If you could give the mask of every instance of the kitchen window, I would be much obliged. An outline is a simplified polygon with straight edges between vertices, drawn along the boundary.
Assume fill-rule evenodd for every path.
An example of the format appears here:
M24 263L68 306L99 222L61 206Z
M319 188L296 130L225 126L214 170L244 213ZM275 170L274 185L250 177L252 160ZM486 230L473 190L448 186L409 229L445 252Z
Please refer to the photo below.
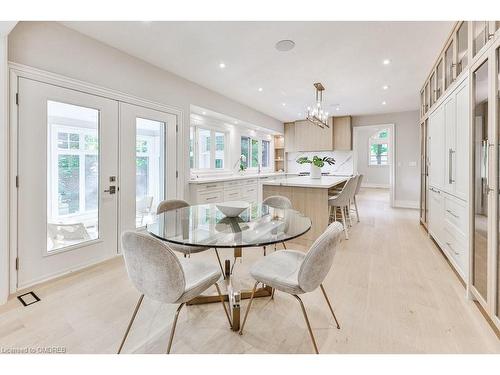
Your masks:
M246 168L253 169L258 169L260 164L261 168L266 169L271 167L271 141L248 136L241 136L241 153L245 158L244 164Z
M190 146L189 150L190 160L190 168L200 170L222 170L227 169L226 160L226 155L227 133L222 131L195 126L190 128Z

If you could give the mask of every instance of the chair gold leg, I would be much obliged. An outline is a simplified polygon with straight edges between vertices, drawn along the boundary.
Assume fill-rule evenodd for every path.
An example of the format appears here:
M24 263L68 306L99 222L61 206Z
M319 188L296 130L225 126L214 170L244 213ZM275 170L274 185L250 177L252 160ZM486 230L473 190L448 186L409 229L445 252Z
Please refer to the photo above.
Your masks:
M272 291L271 295L271 299L274 299L275 290L277 289L273 288Z
M260 282L256 282L253 289L245 314L241 327L239 333L241 335L243 334L243 330L246 322L251 305L254 298L255 292L259 283Z
M359 215L359 213L357 204L356 195L354 198L354 204L356 213L357 221L358 222L360 222Z
M349 239L348 234L348 230L347 228L345 216L343 208L341 208L341 213L343 226L344 228L345 238L348 239Z
M287 248L285 242L282 242L283 246L286 251Z
M226 278L225 275L224 269L222 265L221 261L217 248L214 248L217 259L221 270L221 273L224 279Z
M327 303L335 321L337 326L337 329L340 329L340 326L334 312L330 302L328 298L325 290L322 284L320 284L320 287Z
M171 331L167 349L166 353L169 354L170 352L174 336L177 322L180 311L185 304L186 303L181 303L177 309L175 315Z
M225 312L225 314L228 320L230 328L232 327L232 322L228 312L228 310L225 304L224 298L221 293L219 285L216 283L214 284L216 288L220 299Z
M266 256L267 255L266 252L266 246L263 246L263 255Z
M120 354L125 342L135 318L143 300L144 296L144 294L142 294L139 299L137 303L134 311L132 316L125 333L119 348L117 354Z
M305 308L302 301L297 295L293 295L299 302L300 303L303 314L304 317L306 322L309 333L314 347L316 354L320 354L319 353L315 339L310 324Z

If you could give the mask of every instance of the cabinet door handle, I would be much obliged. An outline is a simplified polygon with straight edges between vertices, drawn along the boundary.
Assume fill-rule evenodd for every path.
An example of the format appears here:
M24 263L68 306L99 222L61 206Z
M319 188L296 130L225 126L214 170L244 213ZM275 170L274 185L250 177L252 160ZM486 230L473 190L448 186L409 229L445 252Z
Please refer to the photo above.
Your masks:
M215 196L213 197L207 197L206 200L210 200L217 199L217 197Z
M454 150L450 148L449 151L449 172L448 170L449 176L449 184L453 184L455 181L453 178L452 172L453 164L453 153L455 152Z
M456 251L453 247L450 242L446 242L446 243L451 250L456 254L454 255L459 255L460 253Z
M447 209L446 211L454 217L457 218L458 218L460 217L451 211L452 210Z

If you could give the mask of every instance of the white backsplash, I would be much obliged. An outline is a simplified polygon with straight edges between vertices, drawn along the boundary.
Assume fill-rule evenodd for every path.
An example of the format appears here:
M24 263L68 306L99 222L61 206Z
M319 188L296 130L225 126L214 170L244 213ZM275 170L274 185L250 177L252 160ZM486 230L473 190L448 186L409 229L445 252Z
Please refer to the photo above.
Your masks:
M305 156L312 159L315 155L319 157L329 156L335 158L335 164L331 166L327 164L322 168L322 173L329 172L330 174L353 175L353 155L352 151L322 151L318 152L299 152L287 153L287 172L290 173L310 172L310 164L299 164L295 161L300 157Z

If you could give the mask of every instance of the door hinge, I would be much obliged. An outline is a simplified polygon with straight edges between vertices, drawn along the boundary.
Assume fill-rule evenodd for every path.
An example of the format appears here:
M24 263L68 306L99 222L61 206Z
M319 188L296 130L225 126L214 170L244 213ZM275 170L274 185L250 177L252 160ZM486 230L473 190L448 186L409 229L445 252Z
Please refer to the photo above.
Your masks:
M176 178L180 177L179 176L179 172L177 170L176 172Z
M16 188L19 188L19 177L20 176L16 175L15 184L16 184Z
M176 132L178 132L179 128L178 124L176 124Z
M20 258L16 257L15 264L15 269L18 270L19 270L19 259Z
M19 105L19 93L16 93L15 99L16 101L16 105Z

